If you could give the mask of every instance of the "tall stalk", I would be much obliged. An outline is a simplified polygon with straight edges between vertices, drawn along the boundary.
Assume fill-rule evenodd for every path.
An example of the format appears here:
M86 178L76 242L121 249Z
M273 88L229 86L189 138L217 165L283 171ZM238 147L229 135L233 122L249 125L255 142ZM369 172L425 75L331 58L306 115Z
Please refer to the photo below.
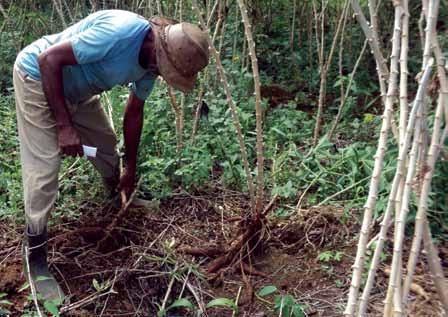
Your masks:
M428 265L430 269L432 279L436 288L438 294L442 303L445 315L446 317L448 314L448 284L444 276L443 269L440 263L440 259L438 256L438 251L433 243L428 221L427 222L426 215L424 215L425 219L424 220L425 223L423 233L423 238L425 249L427 255ZM446 128L444 132L447 132Z
M255 194L253 180L248 160L247 151L236 107L234 103L228 82L226 74L219 55L210 36L208 29L206 29L207 40L209 45L209 49L215 59L216 64L227 99L228 104L235 128L237 137L239 143L242 161L246 175L247 180L247 184L250 196L252 209L255 210ZM200 25L206 28L206 24L204 20L197 4L197 0L192 0L192 7L199 21Z
M413 178L409 179L409 174L414 168L415 162L412 162L414 165L409 164L408 173L404 187L403 196L401 200L402 204L400 211L396 220L394 242L394 247L391 276L389 280L388 293L393 292L394 296L393 304L394 310L394 316L401 317L403 313L402 304L402 295L400 291L401 285L401 278L402 256L401 252L404 236L405 223L408 212L408 204L411 187L410 184ZM434 8L437 1L431 1L429 7L429 16L426 31L422 68L425 68L431 66L429 60L431 53L432 34L435 29L435 25L438 8ZM385 303L385 316L392 309L392 304L390 296L387 296Z
M168 94L170 98L172 109L174 113L175 117L176 137L176 151L178 155L182 152L183 145L183 141L184 119L184 106L182 100L180 104L177 102L176 97L171 87L167 86Z
M343 24L347 17L349 1L347 0L344 3L342 11L339 17L337 26L328 55L324 58L324 21L326 5L325 7L323 2L320 15L321 23L321 29L320 42L317 37L317 40L319 55L319 60L320 82L318 105L318 108L316 116L316 121L314 129L313 142L314 147L317 143L319 138L322 122L322 116L325 100L326 95L327 79L328 72L331 65L337 41ZM317 17L315 6L314 8L315 16ZM320 33L316 29L316 34ZM318 24L316 21L316 28Z
M249 51L249 55L251 59L252 69L254 79L255 101L256 123L256 140L257 162L257 180L256 195L255 214L261 214L263 208L264 192L264 180L263 176L264 172L264 160L263 137L263 111L261 102L260 79L254 39L253 41L252 28L247 14L247 10L243 0L238 0L238 4L240 8L241 14L245 29L245 33Z
M386 60L381 52L380 45L378 38L374 31L374 28L371 28L367 20L362 11L358 1L356 0L351 0L352 8L355 14L355 16L365 35L368 40L377 65L377 69L380 83L388 78L389 74ZM384 93L386 93L386 89L384 89ZM374 7L371 4L370 7Z
M367 309L371 289L373 285L380 258L390 223L390 219L392 214L399 185L405 171L406 164L405 166L407 151L412 137L418 110L420 108L423 97L424 91L426 87L430 72L429 66L425 72L425 82L423 79L420 84L414 104L411 111L402 145L399 151L399 156L397 159L397 166L395 175L392 184L385 213L384 213L380 231L373 257L372 257L369 271L366 283L360 302L359 315L365 316Z
M156 0L157 10L159 16L163 16L164 15L162 7L161 0Z
M297 3L296 5L296 0L293 0L293 5L292 18L290 34L289 41L290 48L292 60L294 60L293 55L294 57L294 36L295 30L296 12L297 11L296 9Z
M350 94L351 89L354 79L355 75L366 50L367 44L368 41L366 40L356 61L352 71L349 78L349 81L345 90L345 91L344 95L341 95L341 98L337 114L330 129L328 133L328 140L332 140L334 133L342 115L343 110L347 99ZM341 78L341 86L342 84L342 76Z
M408 68L407 64L408 60L409 42L409 19L408 0L402 0L403 8L402 30L401 41L400 64L400 86L399 90L400 108L399 131L399 144L404 136L406 124L406 120L408 115L408 90L407 92L408 84Z
M67 26L66 22L64 17L62 4L61 1L57 0L53 0L53 5L60 18L64 28L68 27Z
M423 101L429 79L431 65L428 65L421 82L416 98L416 103L418 107L412 148L409 157L409 163L407 169L406 179L404 184L403 195L401 199L401 210L396 211L398 215L396 223L394 238L394 244L392 266L391 274L389 280L389 286L394 295L393 305L394 311L394 316L398 317L403 314L403 310L401 298L401 274L402 252L404 236L405 223L409 210L409 203L412 187L412 182L415 173L418 148L422 141L421 137L422 114ZM388 307L392 307L392 302L387 300L384 309L385 315L389 311ZM407 149L404 145L400 152L405 153L403 159L405 159ZM404 165L405 162L398 162Z
M443 117L444 107L446 107L448 99L448 85L445 68L445 60L438 42L436 30L434 28L431 34L432 40L432 47L436 60L440 88L437 105L435 112L432 137L425 164L425 169L423 173L423 179L420 192L420 197L415 223L413 240L407 266L407 273L403 287L403 302L405 306L408 301L408 296L420 249L421 242L423 237L424 226L426 226L426 213L428 209L428 198L431 188L431 182L434 172L436 162L440 152L441 146L444 142L446 136L442 132ZM448 295L441 292L440 296L446 312L448 315ZM431 8L437 11L438 4L434 3ZM427 8L428 4L426 0L423 0L423 7ZM422 14L427 15L426 9Z
M357 252L353 269L353 274L346 307L344 314L346 316L354 316L356 309L359 290L361 283L361 277L364 265L366 248L370 231L370 226L377 201L380 178L383 166L384 157L387 146L388 132L390 128L393 109L393 105L397 87L398 62L400 43L401 17L403 12L399 3L395 2L395 7L394 30L392 40L392 51L390 65L389 84L381 127L372 175L367 201L364 208L364 215L358 243ZM367 26L365 19L358 18L362 13L359 5L356 0L352 0L352 5L359 21L364 21ZM375 42L372 36L370 28L366 29L361 25L368 39ZM378 43L374 44L370 46L379 49ZM380 61L378 65L383 65Z

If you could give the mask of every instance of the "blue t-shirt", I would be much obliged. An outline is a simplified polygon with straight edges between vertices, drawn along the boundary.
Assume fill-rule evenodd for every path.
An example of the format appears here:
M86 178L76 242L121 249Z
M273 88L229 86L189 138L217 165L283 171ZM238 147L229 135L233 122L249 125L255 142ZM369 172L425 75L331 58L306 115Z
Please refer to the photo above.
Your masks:
M34 42L22 50L16 59L16 63L23 71L36 80L40 80L40 72L38 62L38 55L53 45L67 41L71 42L78 65L63 66L63 78L64 94L67 99L73 103L77 103L102 92L108 90L117 85L132 83L131 89L139 99L145 100L151 92L156 76L151 72L141 67L139 63L139 52L144 39L150 28L149 22L142 17L134 13L120 10L103 10L92 14L60 33L46 36Z

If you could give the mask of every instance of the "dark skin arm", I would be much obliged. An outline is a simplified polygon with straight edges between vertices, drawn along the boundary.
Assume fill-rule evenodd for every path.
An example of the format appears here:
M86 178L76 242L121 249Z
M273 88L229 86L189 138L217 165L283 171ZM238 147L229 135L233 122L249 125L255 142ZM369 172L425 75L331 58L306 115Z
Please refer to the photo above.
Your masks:
M145 101L140 99L132 92L131 92L128 99L125 110L123 123L123 127L125 146L125 151L126 165L120 180L119 189L125 192L127 198L131 195L135 187L136 170L138 149L142 130L144 110L143 110Z
M58 143L62 154L72 156L82 156L83 154L80 138L72 123L70 114L66 106L63 90L63 79L62 70L64 66L77 64L74 54L72 46L70 42L65 42L51 47L39 55L38 60L41 76L43 90L50 108L55 118L58 135Z
M131 92L128 99L125 110L123 123L123 127L125 146L125 168L120 179L119 190L124 191L127 200L134 190L135 186L138 149L142 130L144 110L143 110L145 101L140 99L132 92ZM148 32L139 53L139 63L144 68L151 69L156 74L158 73L156 63L154 36L153 32Z
M50 107L54 115L58 132L58 139L59 145L63 154L72 156L83 155L83 152L79 136L72 123L70 114L67 108L63 92L63 85L62 68L66 65L73 65L77 64L71 44L68 41L54 46L43 52L39 57L39 65L41 73L41 78L44 92ZM123 127L125 144L126 166L120 181L119 189L125 191L126 197L130 196L135 186L135 179L138 149L143 123L143 110L144 102L137 97L131 91L125 110Z

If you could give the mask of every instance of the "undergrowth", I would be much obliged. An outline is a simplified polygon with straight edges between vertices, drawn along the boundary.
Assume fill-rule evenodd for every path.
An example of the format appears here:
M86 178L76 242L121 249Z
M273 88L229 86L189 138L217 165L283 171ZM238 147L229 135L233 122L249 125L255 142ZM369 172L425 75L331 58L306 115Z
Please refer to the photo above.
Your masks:
M373 70L368 67L359 68L342 120L332 143L324 135L315 149L310 146L315 111L305 112L298 109L298 104L307 104L311 110L317 105L319 79L316 62L309 54L308 44L315 50L314 41L303 40L295 54L290 54L288 32L289 20L276 19L273 27L255 29L256 39L263 85L279 84L290 90L301 86L293 100L274 108L265 99L263 106L265 110L264 131L266 166L266 199L276 194L287 213L293 212L299 200L302 208L323 202L344 207L347 212L360 209L365 201L373 165L382 111L377 104L378 97L376 80L372 80ZM142 189L155 198L166 198L180 191L201 191L216 185L247 192L245 175L227 103L212 61L204 100L210 109L208 115L200 120L199 130L194 145L190 140L193 115L197 100L197 90L186 97L184 145L180 155L176 150L175 119L164 84L158 83L146 104L144 128L141 143L139 161L139 174L142 178ZM18 144L15 119L15 109L11 81L12 66L17 50L42 35L59 26L49 23L50 5L42 5L41 11L18 14L20 8L11 5L9 26L15 25L17 29L7 28L1 33L2 47L0 51L1 62L0 131L2 135L0 146L0 217L18 223L23 223L23 209ZM252 75L247 68L241 68L242 54L232 50L236 25L229 15L228 31L223 41L223 63L228 76L244 134L251 166L255 166L255 118ZM54 215L75 215L80 204L86 200L102 200L102 184L85 158L64 160L60 183L60 193ZM431 222L436 234L446 234L448 207L445 180L448 173L448 162L443 160L438 163L429 203ZM388 192L396 161L396 145L391 136L385 159L385 171L381 183L375 217L379 217L385 209ZM323 130L327 132L339 103L339 85L347 80L347 76L340 78L335 62L329 73L328 98ZM128 91L127 87L118 87L103 96L103 104L110 102L116 129L121 138L122 114ZM351 26L350 33L352 41L343 57L343 68L351 69L353 57L363 40L362 32L355 26ZM411 55L410 69L413 73L417 64ZM409 220L415 216L415 198ZM329 201L325 199L341 191ZM235 44L242 46L242 37Z

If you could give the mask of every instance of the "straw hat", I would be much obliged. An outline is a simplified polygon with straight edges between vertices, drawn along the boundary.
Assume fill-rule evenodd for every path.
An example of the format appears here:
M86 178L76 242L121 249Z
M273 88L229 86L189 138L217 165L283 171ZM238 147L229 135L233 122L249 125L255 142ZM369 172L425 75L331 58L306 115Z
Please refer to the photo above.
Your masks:
M205 33L195 25L183 22L172 25L166 25L157 28L156 45L157 65L159 73L169 85L184 92L188 92L192 90L195 84L198 72L208 64L209 52L207 39Z

